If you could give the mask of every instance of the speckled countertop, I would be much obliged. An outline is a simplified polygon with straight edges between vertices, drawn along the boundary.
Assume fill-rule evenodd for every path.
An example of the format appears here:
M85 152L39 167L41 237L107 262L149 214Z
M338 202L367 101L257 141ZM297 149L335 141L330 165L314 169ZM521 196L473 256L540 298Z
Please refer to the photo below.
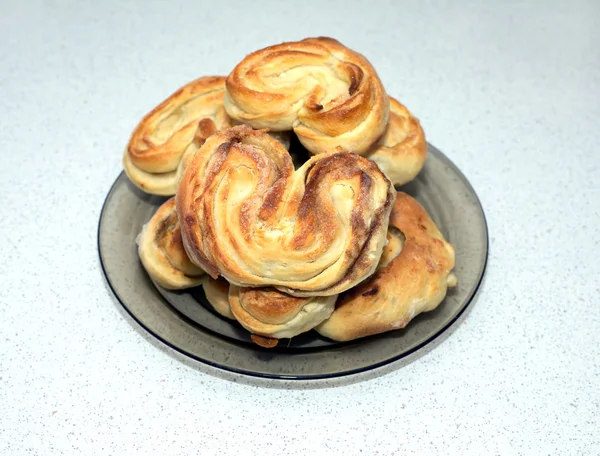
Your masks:
M232 3L112 1L6 2L0 4L0 189L2 196L0 248L0 455L260 454L264 455L313 454L320 449L331 455L453 454L464 455L600 455L600 51L600 5L597 1L541 2L468 2L325 1ZM226 74L245 53L269 44L314 35L331 35L370 57L390 94L399 97L422 121L430 141L448 155L468 176L480 197L488 218L491 241L488 271L476 304L451 335L407 362L361 376L313 383L281 383L245 378L193 363L155 342L122 313L105 284L95 247L98 215L106 193L121 168L120 157L128 135L141 116L176 87L202 74Z

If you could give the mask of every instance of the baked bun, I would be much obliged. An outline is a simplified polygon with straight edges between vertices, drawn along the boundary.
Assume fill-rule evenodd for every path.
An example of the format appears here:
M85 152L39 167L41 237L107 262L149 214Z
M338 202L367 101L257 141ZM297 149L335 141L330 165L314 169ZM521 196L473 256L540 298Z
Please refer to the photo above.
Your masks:
M221 275L231 283L243 287L274 287L293 296L331 296L353 287L373 273L379 261L386 238L389 216L396 194L390 182L373 162L356 154L344 153L323 154L312 157L295 172L289 154L281 144L263 131L254 130L246 126L237 126L210 137L192 159L179 185L176 198L184 245L191 260L215 278Z
M257 128L266 128L276 131L293 130L305 148L314 154L333 151L338 146L353 153L364 154L368 152L383 133L388 122L389 112L389 100L382 84L374 68L366 58L332 38L309 38L296 42L288 42L264 48L246 56L227 77L226 83L225 108L231 118Z
M206 275L202 282L202 286L207 300L215 310L218 313L224 317L231 319L235 319L234 315L232 314L229 302L229 288L230 286L228 282L222 278L216 279L216 280Z
M200 285L204 272L201 268L191 263L183 247L180 228L175 206L175 199L171 198L162 204L147 224L143 227L141 233L137 236L138 252L142 264L149 275L157 284L167 289L184 289Z
M448 287L456 286L456 278L452 272L454 265L454 249L444 238L428 215L419 203L407 194L399 192L390 218L390 237L399 239L388 244L388 248L399 254L367 280L339 297L336 307L330 318L316 328L321 335L337 341L346 341L405 327L418 314L435 309L444 298ZM385 253L382 258L388 260L392 255Z
M317 297L294 297L272 288L241 288L232 284L229 289L229 301L233 315L242 326L253 334L275 339L290 338L310 330L328 318L334 309L337 296Z
M398 101L390 97L390 115L389 122L383 135L374 147L366 156L377 163L379 167L395 186L403 185L414 179L424 166L427 153L427 145L424 133L419 121Z
M198 78L182 87L142 118L132 134L123 157L124 170L131 181L139 188L145 192L158 195L171 196L175 194L178 182L183 170L182 158L185 154L190 155L194 153L207 137L219 130L230 127L231 122L223 106L223 99L225 88L225 78L220 76Z

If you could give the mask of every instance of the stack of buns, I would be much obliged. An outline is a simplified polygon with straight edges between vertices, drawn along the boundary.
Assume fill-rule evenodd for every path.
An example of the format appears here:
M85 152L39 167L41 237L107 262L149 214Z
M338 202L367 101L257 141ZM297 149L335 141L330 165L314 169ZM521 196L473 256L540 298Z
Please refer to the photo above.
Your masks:
M134 130L122 160L128 178L145 193L170 197L145 225L137 240L140 262L157 285L171 290L202 286L208 301L220 315L236 321L251 333L253 342L266 347L276 346L279 339L290 338L314 329L329 339L346 341L405 327L417 314L434 309L445 297L448 287L455 286L454 250L416 200L395 188L413 180L425 165L427 144L420 123L400 102L388 96L373 66L365 57L330 38L313 38L266 47L245 57L227 77L203 77L185 85L145 116ZM310 156L303 164L290 155L290 141L296 138Z

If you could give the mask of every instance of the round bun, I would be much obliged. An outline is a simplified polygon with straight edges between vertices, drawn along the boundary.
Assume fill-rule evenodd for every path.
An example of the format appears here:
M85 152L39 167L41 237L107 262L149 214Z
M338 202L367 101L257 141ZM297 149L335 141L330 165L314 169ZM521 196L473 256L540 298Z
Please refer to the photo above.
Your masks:
M225 107L231 118L257 128L266 128L276 131L293 130L305 148L314 154L333 151L338 146L353 153L364 154L368 152L384 132L389 116L389 100L375 69L365 57L330 38L309 38L295 42L287 42L261 49L246 56L227 77L226 84Z
M232 285L229 290L229 302L234 316L241 325L253 334L276 339L290 338L310 330L328 318L334 308L337 296L317 297L304 298L291 296L272 288L242 288Z
M377 271L373 276L348 292L339 297L335 310L329 318L315 329L322 335L336 341L346 341L405 327L416 315L435 309L444 298L448 287L456 286L456 278L452 272L454 265L454 249L443 237L431 219L419 203L407 194L399 192L390 219L390 236L397 239L385 246L391 251L382 256L388 263ZM396 253L395 259L389 259Z
M185 248L191 260L215 278L221 275L231 283L243 287L273 287L295 296L331 296L354 286L375 272L386 238L389 215L396 195L391 183L373 162L356 154L344 153L323 154L312 157L295 172L289 154L280 143L263 131L254 130L246 126L237 126L210 137L195 155L185 172L177 192L177 210L182 226L182 236Z
M197 79L182 87L142 118L132 134L123 157L124 170L131 181L139 188L145 192L158 195L171 196L175 194L178 182L183 170L182 158L186 155L193 155L208 136L231 125L231 121L227 115L223 106L223 99L225 88L225 78L221 76L210 76Z

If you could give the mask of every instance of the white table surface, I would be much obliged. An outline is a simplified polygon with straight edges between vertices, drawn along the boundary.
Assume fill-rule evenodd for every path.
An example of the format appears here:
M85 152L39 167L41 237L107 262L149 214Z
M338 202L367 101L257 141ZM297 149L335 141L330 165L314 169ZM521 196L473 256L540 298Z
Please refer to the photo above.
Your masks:
M454 454L459 455L600 455L600 34L600 2L446 2L256 1L243 3L187 1L6 1L0 3L0 191L2 195L0 238L0 455L169 455L212 454L309 455L323 449L328 455ZM271 383L229 374L187 360L151 339L124 314L106 286L96 251L96 227L103 199L121 168L121 154L130 132L141 116L180 85L202 74L226 74L246 53L269 44L319 35L331 35L366 55L375 65L389 93L401 99L422 121L429 141L445 152L467 175L482 200L490 230L490 263L480 295L463 322L446 338L406 363L361 376L314 383Z

